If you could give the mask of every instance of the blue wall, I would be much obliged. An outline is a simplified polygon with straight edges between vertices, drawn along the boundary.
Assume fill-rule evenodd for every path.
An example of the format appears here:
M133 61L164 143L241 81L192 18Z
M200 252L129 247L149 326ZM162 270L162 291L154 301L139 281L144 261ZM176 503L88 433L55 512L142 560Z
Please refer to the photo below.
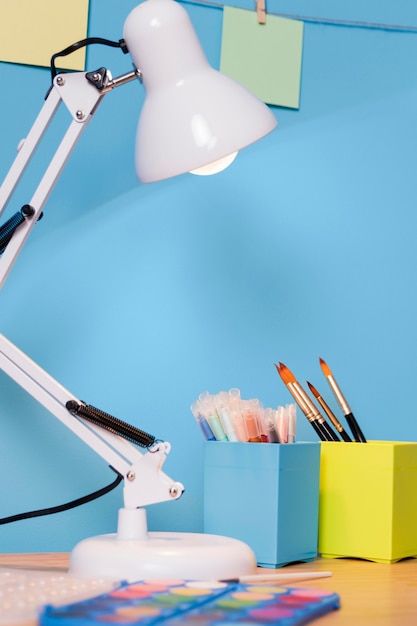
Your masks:
M243 397L258 397L269 407L292 400L273 368L276 361L287 363L301 381L310 380L335 408L317 362L320 355L332 367L368 439L417 440L415 407L416 291L416 183L415 166L417 86L414 76L417 47L417 9L408 2L349 2L335 9L333 2L277 1L269 3L268 11L306 16L300 110L273 109L280 123L277 131L241 153L230 169L214 178L185 176L152 185L138 185L133 168L133 132L144 93L136 83L108 95L76 150L0 296L0 330L77 396L166 440L174 446L164 469L187 486L182 500L148 509L151 530L202 530L202 439L188 407L200 392L239 387ZM1 517L64 502L105 485L114 478L106 464L0 372L0 467ZM1 552L68 550L82 537L115 530L121 488L100 500L66 513L0 527ZM32 124L49 83L48 70L0 63L1 97L0 181L10 165L17 143ZM136 1L90 0L90 35L120 39L125 17ZM219 66L222 9L185 4L212 65ZM116 51L93 46L88 55L88 70L106 64L114 75L130 70L130 60ZM13 210L29 200L38 165L32 168L18 193ZM315 434L300 414L298 439L315 440Z

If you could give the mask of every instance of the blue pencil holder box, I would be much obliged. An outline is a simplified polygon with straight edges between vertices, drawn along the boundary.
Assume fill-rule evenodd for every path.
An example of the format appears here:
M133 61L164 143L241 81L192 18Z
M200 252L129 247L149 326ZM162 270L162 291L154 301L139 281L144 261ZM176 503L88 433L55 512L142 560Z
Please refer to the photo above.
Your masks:
M244 541L254 551L259 567L277 568L289 563L299 561L311 561L317 556L318 544L319 489L320 475L320 444L305 442L289 444L246 443L233 442L204 442L204 529L206 533L228 536Z

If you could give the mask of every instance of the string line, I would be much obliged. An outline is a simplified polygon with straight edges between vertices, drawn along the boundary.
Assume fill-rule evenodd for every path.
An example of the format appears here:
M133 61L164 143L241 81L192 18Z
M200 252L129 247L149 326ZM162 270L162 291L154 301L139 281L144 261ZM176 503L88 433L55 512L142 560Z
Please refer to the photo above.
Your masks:
M338 26L361 28L373 30L382 30L394 32L413 33L417 33L417 26L412 26L363 21L349 20L339 20L331 18L325 18L268 11L267 14L284 18L297 20L312 24ZM230 6L211 0L181 0L184 4L188 4L198 6L203 6L211 8L224 9L225 6Z

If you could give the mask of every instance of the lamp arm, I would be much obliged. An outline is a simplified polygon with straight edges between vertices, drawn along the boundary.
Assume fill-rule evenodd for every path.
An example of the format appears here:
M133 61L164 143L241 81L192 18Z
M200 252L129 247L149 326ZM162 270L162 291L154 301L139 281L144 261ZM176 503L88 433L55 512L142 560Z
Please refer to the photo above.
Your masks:
M105 67L93 72L77 72L57 75L54 79L44 104L26 138L19 143L17 155L0 188L0 218L5 209L45 133L61 104L65 104L72 118L66 133L51 160L32 198L28 204L30 211L26 211L24 218L12 237L0 258L0 290L3 285L31 231L36 222L40 218L44 206L47 200L85 128L94 115L101 100L107 92L142 76L138 69L113 79Z
M81 402L6 338L0 333L0 368L68 428L104 459L124 477L124 508L136 508L155 503L180 498L184 489L182 484L174 481L161 470L171 447L168 442L157 442L143 454L129 442L121 437L92 423L86 421L70 412L66 407L69 402Z
M103 458L124 477L124 506L128 509L179 498L184 490L183 484L174 481L161 470L170 449L169 442L157 442L142 455L132 444L116 434L89 422L71 412L66 406L82 403L0 333L0 368L32 396L36 400ZM87 124L91 121L103 96L111 89L140 77L140 72L136 70L114 80L104 67L93 73L78 72L57 75L54 79L43 106L25 140L20 143L17 155L0 189L0 218L60 105L64 102L73 119L51 160L32 198L22 213L22 217L0 257L0 289L4 283L34 225L41 215L44 205Z

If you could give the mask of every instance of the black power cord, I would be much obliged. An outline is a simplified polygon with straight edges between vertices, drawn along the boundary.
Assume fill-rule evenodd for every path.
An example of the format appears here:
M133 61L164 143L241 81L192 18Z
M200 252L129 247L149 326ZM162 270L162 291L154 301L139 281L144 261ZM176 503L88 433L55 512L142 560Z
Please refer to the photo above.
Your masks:
M31 518L49 515L65 511L90 502L108 493L118 486L124 477L111 467L111 469L117 473L116 479L109 485L90 494L61 505L24 513L18 514L3 518L0 518L0 525L2 525Z
M54 54L51 58L50 64L52 81L56 76L58 72L56 69L55 63L56 59L65 56L67 56L76 51L91 44L100 44L116 48L120 48L124 54L128 53L128 49L123 38L118 41L112 41L107 39L96 37L91 37L79 41L72 44L63 50Z

